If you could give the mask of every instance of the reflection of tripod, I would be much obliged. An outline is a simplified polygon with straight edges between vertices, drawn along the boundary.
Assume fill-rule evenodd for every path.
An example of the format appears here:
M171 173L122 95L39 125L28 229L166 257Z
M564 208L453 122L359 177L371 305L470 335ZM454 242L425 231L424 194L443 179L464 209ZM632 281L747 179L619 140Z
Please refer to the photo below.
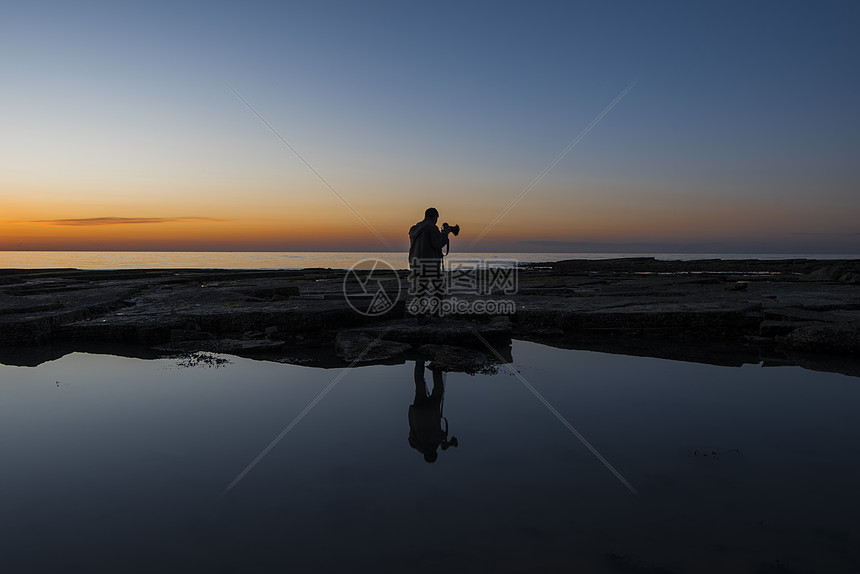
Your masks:
M416 361L414 374L415 388L415 398L408 411L410 428L409 439L409 444L424 455L425 460L429 463L434 462L438 456L437 450L440 445L443 451L450 447L458 446L457 438L452 436L448 441L448 421L443 415L444 393L444 379L441 369L432 369L433 375L433 392L428 394L426 383L424 377L424 361ZM444 420L444 429L441 427Z
M446 417L442 416L441 419L445 423L444 430L440 429L442 433L443 439L440 444L443 451L450 447L456 447L459 445L458 441L456 437L452 436L449 442L447 439L448 435L448 422ZM441 406L440 408L440 414L442 411Z

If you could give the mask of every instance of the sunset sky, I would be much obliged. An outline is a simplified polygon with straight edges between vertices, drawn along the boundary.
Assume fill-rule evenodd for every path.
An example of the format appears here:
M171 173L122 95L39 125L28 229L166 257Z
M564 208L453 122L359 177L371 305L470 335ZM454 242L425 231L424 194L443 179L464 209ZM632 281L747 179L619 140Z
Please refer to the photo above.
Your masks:
M403 250L408 229L432 204L446 221L462 225L456 245L467 251L860 253L860 3L856 2L114 2L4 2L0 17L0 250ZM523 192L581 134L575 145L523 196ZM520 201L487 229L522 194Z

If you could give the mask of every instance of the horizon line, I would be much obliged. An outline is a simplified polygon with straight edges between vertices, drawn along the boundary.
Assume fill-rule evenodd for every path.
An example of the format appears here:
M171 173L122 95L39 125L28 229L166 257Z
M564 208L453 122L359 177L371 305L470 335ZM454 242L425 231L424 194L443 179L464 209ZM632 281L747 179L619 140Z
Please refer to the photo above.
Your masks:
M499 253L522 254L638 254L642 255L655 254L681 254L720 255L771 254L775 255L804 254L813 255L820 254L839 255L839 254L860 256L860 251L815 251L786 249L778 250L715 250L711 249L687 250L656 249L642 250L615 250L599 249L591 251L576 250L570 251L528 251L499 249L486 251L469 251L455 252L454 255L460 254ZM388 253L407 254L407 250L341 250L325 249L311 250L249 249L20 249L0 248L0 252L25 253L53 252L58 253L195 253Z

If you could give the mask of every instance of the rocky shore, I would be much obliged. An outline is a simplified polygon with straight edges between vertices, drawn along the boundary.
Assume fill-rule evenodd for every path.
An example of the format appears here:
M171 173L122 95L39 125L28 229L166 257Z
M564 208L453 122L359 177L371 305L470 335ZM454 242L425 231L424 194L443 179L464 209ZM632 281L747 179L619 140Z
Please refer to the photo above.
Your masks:
M215 352L331 367L360 363L399 362L421 354L447 370L477 372L509 359L511 338L562 347L720 364L796 365L860 376L860 260L733 260L659 261L648 257L610 260L575 260L525 266L516 271L516 292L459 296L467 300L506 300L515 303L513 314L460 314L420 322L405 313L406 271L370 282L395 304L384 313L362 314L362 300L371 304L374 290L346 280L343 270L318 269L267 271L181 269L97 271L66 269L36 270L0 269L0 364L33 365L76 351L104 352L144 357L200 352Z

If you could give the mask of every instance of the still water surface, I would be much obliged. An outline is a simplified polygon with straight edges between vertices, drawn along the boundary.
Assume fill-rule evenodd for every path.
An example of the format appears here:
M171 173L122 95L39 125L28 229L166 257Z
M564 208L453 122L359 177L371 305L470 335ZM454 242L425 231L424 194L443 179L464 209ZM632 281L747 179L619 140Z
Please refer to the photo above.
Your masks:
M91 571L502 572L848 572L860 570L860 423L860 379L790 367L721 367L553 348L514 341L514 367L639 493L634 495L510 370L491 375L445 374L444 411L451 445L431 464L410 443L410 408L416 397L415 363L355 368L346 372L226 357L222 367L190 366L174 359L145 360L78 353L32 368L0 366L0 571ZM248 466L340 375L338 382L253 466ZM425 369L426 383L432 388L433 372Z

